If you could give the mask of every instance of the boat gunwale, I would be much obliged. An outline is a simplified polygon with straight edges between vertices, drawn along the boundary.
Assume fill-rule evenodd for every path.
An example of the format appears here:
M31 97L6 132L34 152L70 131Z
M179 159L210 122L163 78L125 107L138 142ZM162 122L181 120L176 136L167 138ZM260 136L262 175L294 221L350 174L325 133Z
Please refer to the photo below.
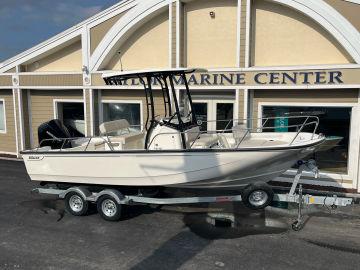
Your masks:
M42 151L27 150L19 152L22 155L54 155L63 154L67 155L76 154L132 154L157 153L212 153L217 152L221 153L228 152L237 152L254 151L263 152L272 151L291 150L295 150L302 149L319 145L325 141L325 138L321 138L310 144L294 145L289 145L281 147L261 147L243 148L221 149L217 148L201 149L175 149L153 150L141 150L137 149L131 150L95 151Z

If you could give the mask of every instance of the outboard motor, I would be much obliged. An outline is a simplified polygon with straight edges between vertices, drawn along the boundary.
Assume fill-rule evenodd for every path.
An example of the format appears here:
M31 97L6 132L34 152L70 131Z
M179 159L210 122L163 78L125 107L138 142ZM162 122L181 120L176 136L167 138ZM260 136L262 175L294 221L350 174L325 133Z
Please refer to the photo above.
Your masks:
M63 138L70 138L72 137L69 131L65 125L58 119L54 119L40 125L38 128L38 135L39 145L40 147L49 146L53 149L60 149L61 147L66 148L70 148L71 146L71 142L69 141L64 142Z

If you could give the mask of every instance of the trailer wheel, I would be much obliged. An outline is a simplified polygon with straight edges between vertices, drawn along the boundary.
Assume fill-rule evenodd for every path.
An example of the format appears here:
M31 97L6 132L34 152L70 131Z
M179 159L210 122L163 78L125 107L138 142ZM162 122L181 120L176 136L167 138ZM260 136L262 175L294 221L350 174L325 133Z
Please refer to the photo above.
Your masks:
M272 203L274 195L274 193L272 189L268 184L259 182L261 183L257 183L251 184L246 187L245 188L242 193L242 198L244 205L251 209L255 210L262 209L266 207Z
M117 202L112 196L108 195L103 195L98 199L97 204L97 208L98 212L103 219L109 221L116 221L120 220L122 213L122 205L117 203Z
M75 216L81 216L86 215L87 211L88 211L89 205L88 201L85 200L81 195L76 192L72 191L73 192L69 192L65 197L65 205L66 211Z

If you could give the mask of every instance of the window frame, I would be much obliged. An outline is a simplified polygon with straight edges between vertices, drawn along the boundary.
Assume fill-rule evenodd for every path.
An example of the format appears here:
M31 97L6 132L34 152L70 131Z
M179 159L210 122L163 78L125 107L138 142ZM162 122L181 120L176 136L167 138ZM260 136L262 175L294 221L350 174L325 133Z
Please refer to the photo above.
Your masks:
M0 99L0 103L1 102L3 103L4 119L4 128L2 131L0 128L0 134L7 134L7 124L6 109L6 104L5 99Z
M143 108L143 104L142 100L103 100L105 99L101 100L101 105L99 109L99 125L103 123L104 121L103 108L103 104L139 104L140 106L140 127L141 127L140 131L142 132L144 129L143 117L144 113Z
M59 119L59 107L59 103L82 103L84 108L84 113L85 131L85 137L87 137L88 131L87 116L86 107L86 103L84 99L67 99L55 98L57 99L53 99L53 113L54 119ZM63 121L63 119L61 119L59 120Z
M263 107L269 106L290 107L328 107L351 108L350 131L349 137L348 166L347 174L343 174L321 171L320 169L319 176L320 180L315 179L313 174L308 172L303 172L303 176L313 179L311 180L303 180L301 182L318 185L324 185L357 189L357 176L359 168L359 151L358 151L360 144L360 122L355 120L360 116L360 106L355 103L319 103L297 102L259 102L258 104L258 126L261 125L261 118L263 115ZM284 173L284 176L294 176L298 170L295 169L290 169ZM280 176L277 180L286 180L286 178ZM349 183L350 180L353 183Z

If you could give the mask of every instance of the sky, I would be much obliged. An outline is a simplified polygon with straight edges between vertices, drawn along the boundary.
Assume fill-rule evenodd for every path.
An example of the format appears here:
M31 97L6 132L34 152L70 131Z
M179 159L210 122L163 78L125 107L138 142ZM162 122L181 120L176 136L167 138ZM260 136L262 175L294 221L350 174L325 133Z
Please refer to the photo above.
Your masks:
M118 0L0 0L0 62L1 62L38 44L67 29L120 1Z

